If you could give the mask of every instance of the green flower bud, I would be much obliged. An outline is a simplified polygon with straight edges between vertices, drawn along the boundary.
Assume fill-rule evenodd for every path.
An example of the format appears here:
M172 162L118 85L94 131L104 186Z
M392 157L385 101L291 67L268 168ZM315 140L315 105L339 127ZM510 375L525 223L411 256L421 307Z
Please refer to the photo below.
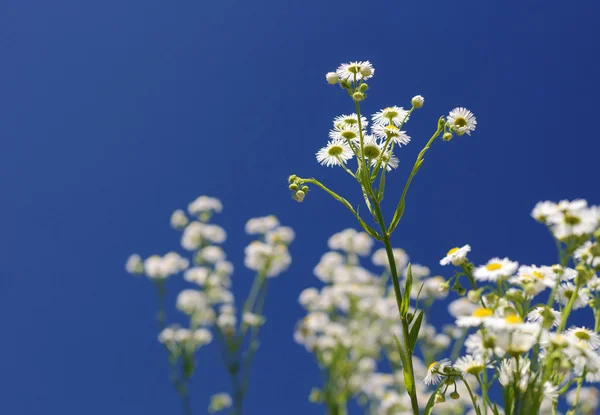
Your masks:
M480 298L481 298L481 294L480 290L471 290L467 293L467 297L471 302L475 303L479 302Z
M345 89L350 89L350 83L346 79L342 79L340 82L340 86Z
M445 402L445 396L443 394L439 393L437 393L435 397L435 403L441 403Z
M365 94L359 91L358 91L354 93L353 92L352 98L357 102L359 102L365 99L366 98Z
M364 83L360 85L359 89L361 92L365 92L367 91L369 87L368 88L368 84Z
M294 191L298 190L298 185L297 185L294 183L293 183L289 185L289 190Z
M297 180L298 177L295 175L290 175L288 179L288 182L291 183Z
M299 190L294 193L293 197L297 202L301 202L304 200L305 196L305 192L301 191L303 190Z
M303 186L302 186L301 190L305 193L307 193L309 191L309 187L305 185Z
M455 400L456 400L460 398L460 394L456 391L455 391L451 393L450 392L450 397Z
M338 83L339 78L336 72L330 72L326 74L326 78L328 83L333 85Z
M457 294L461 296L464 296L466 293L466 289L465 289L461 287L461 288L457 290Z
M451 140L453 136L452 133L448 132L447 132L445 133L444 133L442 137L444 141L449 141Z
M323 401L323 396L322 392L318 389L317 388L313 388L310 393L309 396L309 401L312 403L319 403Z

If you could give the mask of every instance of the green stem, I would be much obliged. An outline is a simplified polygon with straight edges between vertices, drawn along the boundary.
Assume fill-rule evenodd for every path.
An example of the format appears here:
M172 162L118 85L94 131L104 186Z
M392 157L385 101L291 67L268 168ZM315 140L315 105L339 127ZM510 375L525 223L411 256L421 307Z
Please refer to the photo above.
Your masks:
M405 186L388 231L389 234L391 234L399 222L404 212L405 200L408 190L413 179L422 164L424 155L429 148L437 137L443 130L445 124L445 120L442 116L438 121L438 128L429 140L426 145L419 154L408 179Z
M579 290L581 286L580 282L577 282L575 289L562 313L561 322L556 332L557 334L564 330L566 326L568 318L572 310L574 303L577 298Z
M466 387L470 396L475 410L477 415L481 415L481 411L474 396L470 387L467 381L461 376L460 378ZM484 399L484 409L487 408L487 405Z

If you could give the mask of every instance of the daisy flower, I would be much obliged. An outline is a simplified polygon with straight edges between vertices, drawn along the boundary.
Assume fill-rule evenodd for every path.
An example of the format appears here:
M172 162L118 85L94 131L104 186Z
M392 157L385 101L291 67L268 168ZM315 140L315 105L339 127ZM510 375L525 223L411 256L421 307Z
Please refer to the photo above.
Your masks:
M478 326L483 323L487 319L493 318L493 310L486 308L477 308L468 316L459 316L456 321L456 325L459 327L474 327Z
M408 121L410 112L401 107L394 106L392 107L387 107L372 115L372 119L373 123L379 125L384 125L382 126L393 124L398 126L403 123Z
M465 133L468 135L475 130L477 123L476 119L472 112L463 107L459 107L452 110L447 117L447 121L452 131L453 131L458 135L462 135Z
M333 140L360 140L360 133L357 125L345 123L339 123L334 126L334 129L329 131L329 137Z
M457 359L453 366L455 368L466 374L470 374L476 376L480 373L486 368L493 368L489 361L485 361L480 357L475 357L471 355L467 355Z
M380 161L381 159L381 166L385 165L386 171L390 171L393 169L397 168L399 164L399 160L396 156L395 157L391 151L386 151L388 152L382 152L382 153L379 158ZM377 164L378 160L376 159L372 159L370 163L374 166Z
M537 203L531 213L531 216L537 221L542 223L546 222L547 218L551 217L555 215L559 212L558 206L556 203L549 201L542 201Z
M371 160L376 159L380 156L382 149L381 150L382 145L376 138L370 135L365 135L363 141L363 153L365 157Z
M316 153L316 159L321 165L325 165L331 167L344 164L353 157L353 153L348 142L339 140L328 141L328 144Z
M334 127L340 124L345 125L351 125L358 129L358 114L353 113L349 115L343 115L337 116L334 120ZM360 119L361 122L361 126L364 130L368 124L367 118L362 115Z
M574 326L566 331L565 335L573 340L583 344L587 345L590 349L595 350L600 346L600 335L584 327L576 327Z
M475 269L474 274L475 279L483 281L496 281L500 278L507 277L513 274L517 269L519 263L511 261L507 258L501 259L496 257L492 259L486 264Z
M368 79L373 76L375 71L372 65L369 61L353 61L355 62L346 63L339 66L336 72L340 79L344 79L348 81L361 80Z
M520 358L512 358L502 360L499 370L499 381L503 386L507 387L514 382L517 371L517 366L519 366L519 383L518 385L521 390L526 390L529 383L530 369L530 361L519 357ZM517 359L518 359L519 364L517 365Z
M575 250L574 255L576 259L585 261L586 264L591 267L595 267L600 265L600 248L597 243L593 243L590 241L586 241L579 249Z
M460 316L470 316L474 311L478 309L478 306L470 301L465 297L461 297L451 302L448 306L448 310L449 314L456 318Z
M386 125L374 124L371 129L372 133L375 137L388 140L386 139L391 136L391 140L400 146L403 145L407 145L410 141L410 136L407 135L405 131L400 131L398 127L392 124Z
M561 318L561 314L556 310L549 308L538 306L528 313L527 318L528 321L539 324L547 328L545 322L552 325L549 327L556 327L560 324Z
M467 259L467 255L471 248L468 244L460 248L459 247L455 247L449 250L445 257L440 261L440 265L444 266L447 265L452 264L456 266L463 264Z
M427 373L424 379L423 378L423 383L427 385L433 385L438 383L445 377L444 372L452 367L451 363L449 359L442 359L442 360L431 363L428 368Z
M575 293L576 288L574 284L570 283L564 283L559 286L556 293L556 301L565 306L566 306L570 299ZM573 309L577 309L586 307L590 299L589 294L586 289L582 288L577 291L577 297L574 302Z

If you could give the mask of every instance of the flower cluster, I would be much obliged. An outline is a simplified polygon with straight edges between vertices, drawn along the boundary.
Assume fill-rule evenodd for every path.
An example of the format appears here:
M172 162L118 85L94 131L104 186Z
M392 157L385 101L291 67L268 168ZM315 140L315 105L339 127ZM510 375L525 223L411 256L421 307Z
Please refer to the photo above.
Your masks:
M599 209L579 200L554 204L543 202L535 207L533 217L550 226L559 246L559 265L521 265L507 258L496 257L477 267L468 258L472 248L468 245L452 248L440 261L440 265L456 267L454 274L448 278L430 275L429 267L408 264L408 257L402 249L393 249L395 266L405 278L411 275L413 289L408 292L415 304L409 308L409 315L415 315L418 306L424 311L417 339L419 354L412 357L413 372L422 382L416 393L419 405L440 414L557 414L561 407L567 407L570 414L595 414L600 405L600 391L583 383L600 383L600 279L596 274L600 269L600 218L596 215ZM296 327L294 339L315 355L318 364L327 374L324 385L311 393L310 400L328 405L330 412L354 399L368 409L368 413L385 415L413 413L405 379L401 374L406 363L398 357L392 334L401 342L404 335L392 288L387 285L390 269L385 250L379 248L371 257L373 265L384 268L382 273L375 273L361 266L359 258L369 256L372 244L367 234L349 229L332 236L329 241L330 251L324 254L314 270L315 275L324 285L321 289L309 288L300 293L299 301L308 314ZM448 304L448 312L455 324L435 328L430 311L433 303L444 299L451 291L459 295ZM581 222L589 221L586 230L568 231L560 223L560 216L568 214L584 218ZM573 310L591 310L595 325L590 328L570 322ZM539 218L540 206L552 215Z
M257 348L258 330L265 321L262 311L265 299L267 278L277 277L289 267L291 260L288 247L296 237L292 229L280 225L275 215L250 219L246 225L246 233L257 238L245 248L245 266L256 273L252 289L245 302L239 320L231 281L234 267L221 246L227 238L226 230L210 221L214 214L222 211L222 203L215 198L201 196L188 205L188 215L182 210L176 210L171 217L171 226L181 232L181 247L192 255L190 260L173 251L163 256L153 255L144 260L135 253L126 262L126 270L133 275L146 275L156 286L160 305L157 315L160 331L158 339L166 348L171 366L171 378L184 403L185 412L190 413L188 384L196 369L195 355L198 350L217 339L227 362L227 371L232 375L234 402L228 394L220 393L213 396L209 408L210 413L233 406L239 411L244 392L239 377L246 383L251 360ZM187 327L177 324L167 325L165 308L166 282L168 278L182 273L188 286L179 292L176 299L176 308L187 316ZM250 340L249 349L243 350L244 342L249 334Z
M393 290L389 283L390 272L385 250L380 248L371 255L371 262L380 272L373 272L361 266L360 260L371 254L373 241L366 232L358 232L353 229L347 229L331 236L327 244L331 250L324 254L314 269L315 276L325 285L321 288L307 288L299 295L299 302L307 311L306 316L297 324L294 336L295 340L313 354L322 370L327 372L325 384L311 392L311 401L326 404L331 414L333 409L345 405L348 400L355 399L373 414L384 415L410 413L411 403L406 391L402 374L402 367L391 332L401 339L402 329ZM441 353L446 350L452 339L448 334L437 331L435 327L423 321L419 335L419 343L424 358L413 357L413 365L417 376L427 377L427 366ZM429 310L433 303L444 298L448 293L439 287L445 280L439 276L431 276L429 268L414 264L410 271L422 287L420 295L425 309ZM464 413L471 405L463 384L456 387L463 398L449 401L440 406L447 413ZM403 249L395 248L393 252L397 269L407 276L409 258ZM425 388L419 388L417 398L424 406L432 392ZM417 297L417 289L410 293L413 298Z

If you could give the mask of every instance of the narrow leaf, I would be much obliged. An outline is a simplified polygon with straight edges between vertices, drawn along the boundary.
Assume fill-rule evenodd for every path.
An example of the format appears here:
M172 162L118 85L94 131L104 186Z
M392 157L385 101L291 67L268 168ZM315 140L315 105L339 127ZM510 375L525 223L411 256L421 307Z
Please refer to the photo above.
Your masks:
M435 398L438 392L445 383L444 382L440 382L435 390L430 397L425 407L424 411L424 415L431 415L433 408L435 404Z
M409 262L407 269L407 273L405 285L404 290L404 294L402 298L401 311L401 315L402 317L406 316L409 308L410 302L410 295L412 288L413 277L412 272L411 265Z
M421 311L418 315L410 331L409 340L409 345L411 349L411 351L414 351L418 337L418 336L424 313L424 310L421 310Z
M409 395L414 392L415 388L414 381L410 375L409 364L408 359L409 357L405 355L403 351L400 343L396 335L393 333L398 352L400 355L402 362L403 378L404 376L405 387Z

